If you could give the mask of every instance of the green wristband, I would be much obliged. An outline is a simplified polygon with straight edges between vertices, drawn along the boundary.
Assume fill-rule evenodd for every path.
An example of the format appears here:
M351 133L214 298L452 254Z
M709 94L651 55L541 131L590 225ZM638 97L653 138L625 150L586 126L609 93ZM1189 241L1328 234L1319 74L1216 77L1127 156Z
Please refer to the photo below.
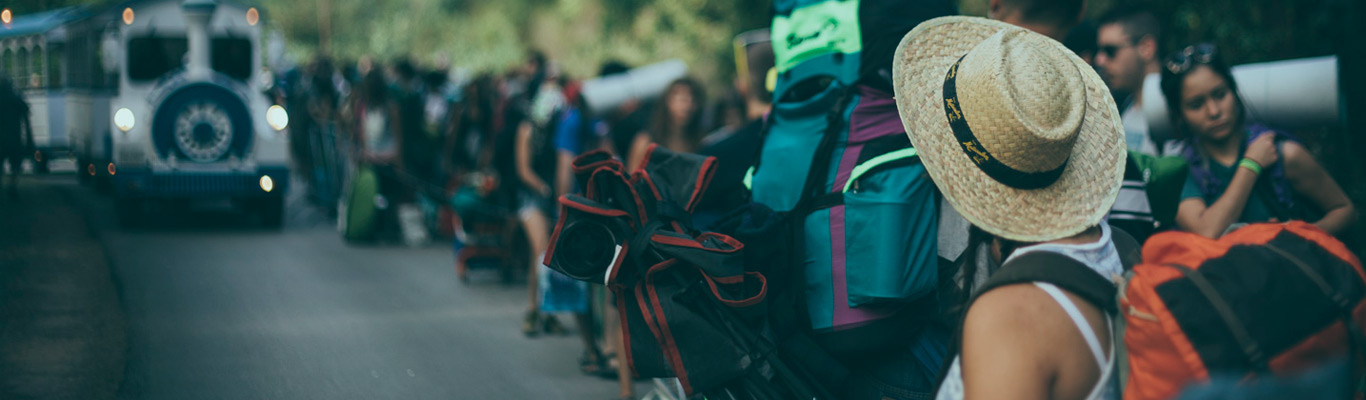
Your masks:
M1246 168L1250 170L1255 174L1260 175L1263 167L1260 164L1253 160L1248 158L1243 158L1238 165L1242 167Z

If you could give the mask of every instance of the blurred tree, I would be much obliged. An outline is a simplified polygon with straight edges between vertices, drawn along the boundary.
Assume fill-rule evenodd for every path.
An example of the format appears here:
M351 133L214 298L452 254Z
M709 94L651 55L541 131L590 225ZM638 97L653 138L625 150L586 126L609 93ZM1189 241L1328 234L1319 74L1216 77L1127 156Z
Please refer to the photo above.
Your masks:
M116 0L25 0L16 2L7 2L0 6L0 8L9 8L17 16L27 13L31 13L71 6L82 5L105 5L114 3Z

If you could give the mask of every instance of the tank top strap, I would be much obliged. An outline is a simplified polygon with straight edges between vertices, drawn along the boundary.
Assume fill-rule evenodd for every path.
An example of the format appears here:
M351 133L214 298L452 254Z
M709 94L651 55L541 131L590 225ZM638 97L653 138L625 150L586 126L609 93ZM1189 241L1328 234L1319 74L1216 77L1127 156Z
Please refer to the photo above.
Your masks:
M1092 329L1089 323L1084 316L1071 299L1066 296L1059 288L1052 284L1041 282L1035 282L1035 285L1050 295L1064 310L1069 316L1080 331L1098 364L1099 368L1104 371L1109 363L1106 358L1105 353L1101 346L1096 334Z

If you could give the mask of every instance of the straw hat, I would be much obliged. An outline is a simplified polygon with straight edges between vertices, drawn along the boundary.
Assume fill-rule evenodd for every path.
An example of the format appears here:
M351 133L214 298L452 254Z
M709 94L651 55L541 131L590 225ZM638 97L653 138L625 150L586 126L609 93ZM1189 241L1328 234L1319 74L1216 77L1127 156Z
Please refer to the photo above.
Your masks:
M931 176L949 202L971 223L999 237L1024 242L1041 242L1073 236L1101 222L1117 196L1122 178L1126 152L1119 112L1103 81L1090 67L1061 44L1042 35L1008 24L975 17L942 17L923 22L902 39L894 59L894 87L898 107L904 126Z

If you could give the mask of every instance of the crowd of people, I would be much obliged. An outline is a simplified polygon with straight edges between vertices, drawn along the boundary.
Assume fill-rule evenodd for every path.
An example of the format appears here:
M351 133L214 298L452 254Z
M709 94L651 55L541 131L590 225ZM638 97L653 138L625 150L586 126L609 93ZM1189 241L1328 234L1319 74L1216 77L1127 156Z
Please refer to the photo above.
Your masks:
M766 109L747 109L765 101L741 102L739 91L714 104L708 102L702 83L688 76L672 82L657 98L633 99L605 111L591 112L580 92L582 80L569 77L541 52L531 51L523 63L501 74L483 73L456 83L445 64L424 69L405 58L386 63L367 57L341 66L323 56L279 75L271 94L290 111L291 151L296 171L311 203L335 216L354 206L346 195L358 169L373 170L378 181L377 231L366 239L376 241L413 243L401 211L408 207L426 208L420 228L440 237L448 215L432 210L451 206L452 197L464 191L475 191L479 209L458 210L480 215L454 215L454 225L445 232L459 242L480 216L497 219L491 226L504 228L507 256L501 260L526 269L529 305L521 329L527 336L568 331L556 316L541 312L546 271L541 262L558 209L555 198L574 191L569 163L579 154L600 148L636 166L652 142L685 152L701 151L705 143L725 143L745 122L762 116ZM611 313L591 312L588 304L569 306L578 316L587 346L580 364L585 373L616 377L621 364L616 359L617 329L602 329L603 317L612 325ZM598 78L627 73L631 67L613 60L602 64ZM602 307L604 296L596 293L593 307ZM607 340L593 337L595 332L608 336ZM630 390L626 379L622 390Z
M1183 230L1214 238L1248 223L1305 220L1332 234L1345 234L1357 219L1357 211L1339 184L1291 134L1255 123L1218 48L1206 43L1162 52L1160 20L1149 10L1129 7L1113 10L1095 22L1083 21L1085 1L990 0L990 18L1001 22L958 21L932 33L967 38L983 30L1008 33L991 46L968 42L972 52L951 54L966 72L983 73L977 52L1023 64L1043 78L1025 79L1010 73L961 79L959 93L1008 87L1016 92L974 95L1007 98L1029 91L1054 94L1074 90L1085 95L1056 95L1027 108L1060 124L1078 118L1066 144L1048 148L992 149L993 135L1039 135L1021 143L1053 143L1034 121L1017 126L972 126L970 132L1001 158L1030 154L1033 163L1068 166L1066 171L1090 171L1104 180L1061 173L1035 192L1012 192L1014 186L987 170L994 183L968 182L977 167L948 156L967 147L938 141L950 124L918 124L945 115L942 98L921 110L906 110L907 104L927 99L898 98L912 140L944 196L977 230L973 236L990 246L971 267L987 271L1025 253L1048 251L1066 254L1107 278L1123 269L1110 238L1121 230L1141 242L1163 230ZM375 169L387 208L425 202L441 206L475 174L497 181L481 190L483 204L504 211L508 228L524 246L511 259L528 276L528 306L521 329L527 336L568 331L543 310L549 271L541 265L558 209L555 198L575 191L570 163L579 153L605 149L635 171L651 143L677 151L717 156L720 165L715 182L729 205L744 198L741 181L759 150L772 90L769 74L775 59L764 30L737 37L744 45L732 91L710 102L697 76L677 79L655 98L636 99L596 112L586 104L580 82L540 52L531 52L524 63L502 74L482 74L461 82L452 82L447 65L423 70L407 59L384 63L368 58L340 67L323 57L283 76L274 93L290 108L293 158L313 201L335 213L353 164ZM1046 283L979 292L967 310L959 341L961 348L939 390L939 398L1034 398L1114 398L1114 340L1105 311L1086 299ZM586 349L580 363L585 373L621 378L624 397L630 395L630 373L615 356L622 342L601 287L577 286L582 301L552 308L577 314ZM1170 136L1151 134L1142 108L1143 82L1156 74L1175 130ZM1045 202L1055 205L1050 211L1081 217L1057 219L1055 226L1008 226L1024 217L1013 214ZM378 237L398 238L402 219L395 213L384 219ZM1103 146L1104 136L1122 126L1123 148ZM606 61L598 77L626 73L630 66ZM1155 173L1151 166L1176 161L1178 173ZM989 109L962 103L963 113ZM987 78L1004 80L998 86L981 86ZM1104 96L1113 99L1115 115L1107 111ZM1027 49L1035 59L1010 58ZM932 377L940 371L918 371Z

